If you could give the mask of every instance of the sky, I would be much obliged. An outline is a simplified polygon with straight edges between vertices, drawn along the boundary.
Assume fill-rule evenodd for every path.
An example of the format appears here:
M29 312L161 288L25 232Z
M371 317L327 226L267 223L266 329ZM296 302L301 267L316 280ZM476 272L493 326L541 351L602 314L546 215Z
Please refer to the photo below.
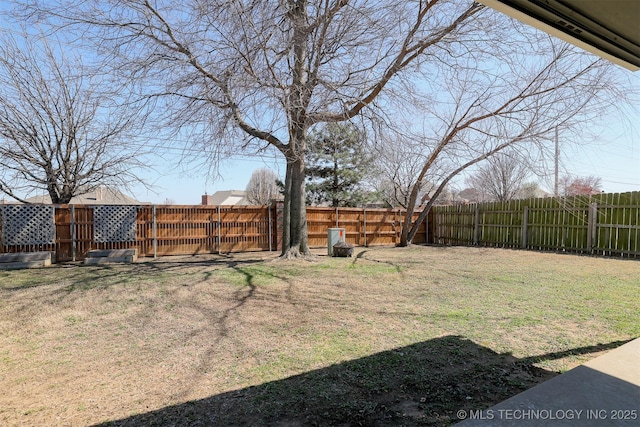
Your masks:
M190 164L179 165L181 159L180 154L176 153L171 155L167 155L164 161L158 162L153 171L146 172L143 177L150 184L151 188L140 186L133 187L130 194L139 201L160 204L167 202L172 204L185 205L201 204L202 195L207 194L211 195L217 191L236 190L245 190L253 171L262 168L267 168L273 170L284 180L285 164L284 159L269 157L245 156L225 161L219 175L212 177L203 167L195 166L190 170Z
M180 155L176 153L158 164L155 171L145 173L144 177L153 186L150 190L139 186L132 188L132 196L140 201L162 204L168 200L174 204L200 204L202 194L212 194L217 191L232 190L244 190L253 171L260 168L269 168L284 178L284 160L275 158L247 157L227 160L220 177L208 177L206 171L198 168L188 172L189 165L178 166ZM613 127L607 138L603 137L602 142L579 146L559 144L561 160L560 174L568 173L577 176L596 176L602 178L602 188L604 192L617 192L640 191L640 134L637 129L629 129L621 135L619 127ZM541 178L540 185L547 191L552 191L552 176L545 180ZM640 124L640 117L635 118Z
M200 204L202 195L227 190L244 190L254 170L265 167L271 169L284 178L284 161L281 156L272 154L268 157L246 156L225 160L219 176L211 176L206 169L197 164L190 164L182 159L180 151L174 148L159 149L153 151L160 155L148 160L153 164L153 168L142 172L141 176L151 187L134 186L127 192L133 197L140 201L160 204L168 202L176 204ZM595 176L601 178L603 192L612 192L640 191L640 105L636 105L634 111L627 110L626 116L610 120L605 124L593 124L600 132L600 136L596 142L578 145L560 139L560 175L569 174L576 176ZM632 72L624 70L629 73L633 87L640 93L640 71ZM552 191L553 177L549 176L545 179L540 179L540 186L547 191ZM462 190L464 187L464 175L454 184ZM3 21L0 15L0 30L11 31ZM571 140L580 140L580 135L572 135ZM0 11L6 7L0 6Z
M584 129L584 134L559 135L560 167L559 176L586 177L593 176L601 178L602 191L606 193L619 193L633 191L640 191L640 104L629 107L624 107L624 111L613 111L599 123ZM274 153L268 157L246 157L227 160L220 176L211 178L201 169L194 169L185 173L184 166L176 169L175 165L179 160L179 156L168 157L163 168L167 173L148 176L155 184L153 191L140 188L132 194L140 200L155 203L162 203L168 200L177 204L190 204L199 203L203 194L212 194L217 191L234 190L244 190L254 170L266 167L276 172L284 180L285 165L282 156ZM548 175L544 177L531 176L541 188L549 193L553 193L554 182L553 165L546 165ZM633 72L620 68L629 77L628 81L635 93L640 93L640 71ZM465 189L465 175L461 174L452 184L459 190Z
M607 193L634 191L640 191L640 104L635 111L627 110L625 115L615 114L605 124L593 124L600 136L596 140L579 145L572 142L581 139L579 135L572 135L571 142L561 135L559 139L560 163L559 172L561 176L567 174L580 177L593 176L600 177L602 181L602 190ZM155 165L155 170L144 173L144 178L153 186L152 190L134 186L130 195L141 201L161 204L169 201L175 204L200 204L203 193L212 194L217 191L234 190L244 190L253 171L260 168L269 168L284 178L285 165L282 156L272 155L267 157L245 156L225 161L219 177L210 177L203 168L185 163L180 165L181 155L175 150L168 149L162 155L166 158ZM539 185L548 192L553 192L553 174L545 178L539 178ZM633 86L640 92L640 70L630 75ZM465 188L463 175L455 185L461 189ZM590 135L594 129L589 129Z

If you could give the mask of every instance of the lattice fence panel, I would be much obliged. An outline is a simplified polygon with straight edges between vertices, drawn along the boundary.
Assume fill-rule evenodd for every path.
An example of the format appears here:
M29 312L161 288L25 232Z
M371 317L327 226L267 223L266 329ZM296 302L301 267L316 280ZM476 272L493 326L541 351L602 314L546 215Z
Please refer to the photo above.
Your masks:
M0 211L2 216L2 223L3 245L28 245L51 244L55 243L55 227L54 206L32 205L5 205L0 207Z
M138 207L133 206L105 205L94 207L94 241L98 243L117 242L135 242L137 231L136 221Z

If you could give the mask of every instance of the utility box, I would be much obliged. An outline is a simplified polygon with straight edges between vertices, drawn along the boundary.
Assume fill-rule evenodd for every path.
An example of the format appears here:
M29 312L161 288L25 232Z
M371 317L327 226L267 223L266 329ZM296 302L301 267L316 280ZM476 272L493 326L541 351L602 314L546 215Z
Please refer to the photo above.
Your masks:
M339 242L346 242L346 230L343 228L328 228L328 255L333 257L333 246Z

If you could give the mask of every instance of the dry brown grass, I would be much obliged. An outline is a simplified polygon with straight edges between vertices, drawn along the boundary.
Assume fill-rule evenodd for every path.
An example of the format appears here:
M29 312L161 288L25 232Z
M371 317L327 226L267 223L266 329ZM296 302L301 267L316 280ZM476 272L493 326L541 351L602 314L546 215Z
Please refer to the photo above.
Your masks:
M0 272L0 425L87 425L111 422L115 425L338 425L446 425L454 421L457 408L482 409L640 334L640 266L639 262L493 249L414 247L358 249L356 259L340 259L318 256L315 262L275 261L276 254L255 253L220 256L170 257L127 265L93 266L57 266L50 269Z

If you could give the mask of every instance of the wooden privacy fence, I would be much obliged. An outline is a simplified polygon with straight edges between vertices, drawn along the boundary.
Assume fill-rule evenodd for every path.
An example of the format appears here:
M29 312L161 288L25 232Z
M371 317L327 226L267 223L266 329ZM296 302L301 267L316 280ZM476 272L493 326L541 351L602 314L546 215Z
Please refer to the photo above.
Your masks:
M628 193L602 194L587 196L519 200L478 204L432 207L429 218L430 242L448 245L468 245L491 246L537 250L562 251L597 255L640 258L640 191Z
M57 261L83 260L91 249L137 249L140 257L190 254L280 250L282 231L282 203L269 206L137 206L105 207L81 205L59 205L28 208L35 205L0 205L0 252L21 252L52 251ZM433 207L413 243L492 246L538 250L561 251L609 256L640 258L640 192L522 200L491 203ZM327 228L345 228L347 242L359 246L392 245L399 243L404 215L403 210L383 209L307 207L307 224L310 247L327 247ZM108 234L112 228L117 231L118 239ZM128 214L133 216L127 224Z
M106 226L96 217L101 207L82 205L56 205L46 209L53 209L53 231L50 240L28 239L22 242L1 241L0 252L23 252L54 251L56 261L83 260L89 251L95 249L127 249L136 248L140 257L171 255L186 255L202 253L220 253L279 250L281 246L282 226L282 203L269 206L189 206L157 205L107 207L109 216ZM347 242L360 246L393 245L399 241L402 224L403 212L398 210L307 207L309 242L311 247L327 247L327 229L335 227L345 228ZM106 227L115 229L125 236L114 239L99 238L98 230ZM116 215L122 208L135 210L135 219L130 225ZM426 242L426 229L424 225L415 242ZM19 227L28 228L29 219L23 219ZM132 235L128 239L121 229L130 230ZM0 238L7 233L0 232Z
M307 207L307 225L310 247L327 247L327 228L345 228L346 242L358 246L394 245L399 244L405 211L396 209L332 208L320 207ZM425 224L423 223L414 240L415 243L426 243L428 238ZM413 216L417 219L419 212Z
M143 257L148 256L232 252L272 249L272 234L275 228L271 208L264 206L136 206L135 233L134 239L122 241L99 241L96 237L95 209L91 206L81 205L55 205L55 237L52 243L9 245L2 241L2 252L18 252L51 251L55 252L57 261L82 260L91 249L138 249L138 255Z

